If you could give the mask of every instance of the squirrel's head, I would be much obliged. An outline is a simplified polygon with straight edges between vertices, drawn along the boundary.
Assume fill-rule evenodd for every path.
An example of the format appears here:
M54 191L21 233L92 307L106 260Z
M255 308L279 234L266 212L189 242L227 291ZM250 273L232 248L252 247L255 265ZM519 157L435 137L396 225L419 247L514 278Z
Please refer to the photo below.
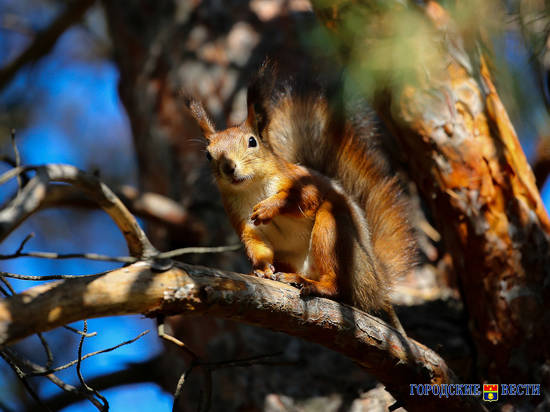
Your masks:
M239 125L217 132L212 121L208 116L202 104L196 100L187 99L187 106L200 127L204 136L208 143L206 150L207 158L211 163L213 172L219 185L236 190L244 189L254 182L260 182L272 168L275 158L268 141L264 138L269 120L269 113L270 95L274 84L276 73L276 68L269 60L265 60L260 69L247 89L247 119Z
M207 142L206 156L211 165L213 172L218 184L222 187L237 190L245 189L254 183L260 183L271 169L267 163L274 161L274 155L269 145L262 137L262 133L265 126L265 115L258 112L254 105L249 105L247 119L241 124L222 131L216 131L214 125L203 106L198 101L192 100L187 103L190 110L200 127Z

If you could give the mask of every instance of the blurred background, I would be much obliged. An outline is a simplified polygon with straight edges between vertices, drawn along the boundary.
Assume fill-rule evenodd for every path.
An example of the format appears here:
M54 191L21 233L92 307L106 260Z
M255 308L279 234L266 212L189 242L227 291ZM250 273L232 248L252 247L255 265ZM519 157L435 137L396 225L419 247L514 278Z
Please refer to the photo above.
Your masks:
M336 46L317 21L308 0L223 0L123 1L0 0L0 155L13 159L12 128L23 164L67 163L100 176L116 193L127 193L131 186L139 193L156 193L178 202L178 216L164 221L137 213L156 247L162 250L199 245L221 245L239 242L229 226L203 155L199 131L183 108L178 92L182 88L202 97L219 128L240 121L245 114L245 89L249 78L266 55L274 56L291 73L313 66L325 70L334 64ZM221 360L281 351L286 366L259 366L216 372L213 393L215 410L382 410L391 402L372 378L343 358L317 346L271 332L214 319L175 319L171 325L176 334L207 359ZM491 1L477 2L440 2L451 11L464 38L488 55L497 87L537 178L545 204L550 205L550 164L549 15L547 1ZM157 340L154 321L138 316L90 320L88 329L99 333L84 342L85 353L104 349L134 337L147 328L152 331L134 343L83 361L83 374L109 400L112 410L171 411L172 392L186 361L172 348L166 348ZM404 325L411 335L442 353L466 377L472 377L468 364L473 352L457 290L441 278L447 269L436 239L420 235L423 265L396 289L395 300L400 306L416 306L416 316L403 309ZM95 252L118 257L127 254L124 238L106 214L88 207L44 209L29 219L0 244L0 254L14 253L28 233L35 233L24 250L68 252ZM412 11L405 7L400 14L386 14L371 27L373 41L390 28L400 28L392 39L373 47L368 61L354 59L357 66L370 71L367 80L358 81L352 65L346 73L346 84L369 100L381 72L387 71L387 53L402 54L407 64L397 70L403 79L422 50L422 35L413 48L402 39L423 32ZM98 273L121 265L80 259L60 260L20 258L0 261L1 271L33 275ZM0 363L0 408L9 411L39 410L7 364ZM43 400L61 411L96 411L91 402L69 398L45 378L35 377L29 381ZM79 337L61 328L45 334L54 352L56 365L75 360ZM193 256L183 260L247 273L249 266L241 251L220 255ZM46 360L36 335L18 344L16 350L41 365ZM180 408L195 411L201 378L189 381ZM0 187L0 202L5 203L14 196L18 183L13 179ZM58 373L67 383L79 385L74 367ZM29 281L12 281L16 292L32 286ZM417 198L419 220L428 221ZM13 167L7 162L0 162L0 174ZM407 188L408 195L415 200L414 187ZM436 323L432 316L443 312ZM82 330L82 322L71 326ZM133 370L129 377L120 372Z

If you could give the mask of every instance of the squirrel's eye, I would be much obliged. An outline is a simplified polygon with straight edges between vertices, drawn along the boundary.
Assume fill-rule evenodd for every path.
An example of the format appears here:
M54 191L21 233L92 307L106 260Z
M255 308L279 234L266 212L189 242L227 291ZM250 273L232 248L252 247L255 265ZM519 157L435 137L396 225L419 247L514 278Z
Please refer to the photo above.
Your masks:
M206 151L206 157L209 162L212 160L212 154L211 156L210 152Z
M257 146L257 142L255 138L252 136L250 137L249 138L248 143L248 147L255 147Z

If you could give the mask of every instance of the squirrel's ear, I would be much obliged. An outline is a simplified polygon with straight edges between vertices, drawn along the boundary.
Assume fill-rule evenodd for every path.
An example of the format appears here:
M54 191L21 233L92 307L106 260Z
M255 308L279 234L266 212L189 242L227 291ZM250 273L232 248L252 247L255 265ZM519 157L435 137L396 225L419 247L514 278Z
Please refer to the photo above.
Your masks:
M252 104L248 104L248 109L247 122L261 139L262 134L269 121L267 111L263 105L251 103Z
M200 127L203 134L206 139L209 140L211 135L216 133L216 131L213 123L207 114L205 109L203 105L197 100L185 96L185 103L188 108Z
M260 137L269 122L269 109L271 94L273 90L276 74L276 66L267 58L263 63L258 72L254 77L247 90L247 100L248 112L247 121L253 129L257 132Z

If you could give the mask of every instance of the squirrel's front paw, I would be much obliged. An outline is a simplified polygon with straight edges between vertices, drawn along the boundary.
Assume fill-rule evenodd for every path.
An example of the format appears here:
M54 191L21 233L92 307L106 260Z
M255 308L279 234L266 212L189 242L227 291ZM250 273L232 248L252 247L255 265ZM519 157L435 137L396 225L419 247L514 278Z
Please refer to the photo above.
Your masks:
M273 265L269 264L264 267L264 268L260 269L260 268L253 269L252 274L251 272L252 275L260 278L269 279L273 279L275 269Z
M255 225L266 224L270 222L277 214L278 212L277 208L267 202L263 201L254 206L253 211L250 218L254 223Z

